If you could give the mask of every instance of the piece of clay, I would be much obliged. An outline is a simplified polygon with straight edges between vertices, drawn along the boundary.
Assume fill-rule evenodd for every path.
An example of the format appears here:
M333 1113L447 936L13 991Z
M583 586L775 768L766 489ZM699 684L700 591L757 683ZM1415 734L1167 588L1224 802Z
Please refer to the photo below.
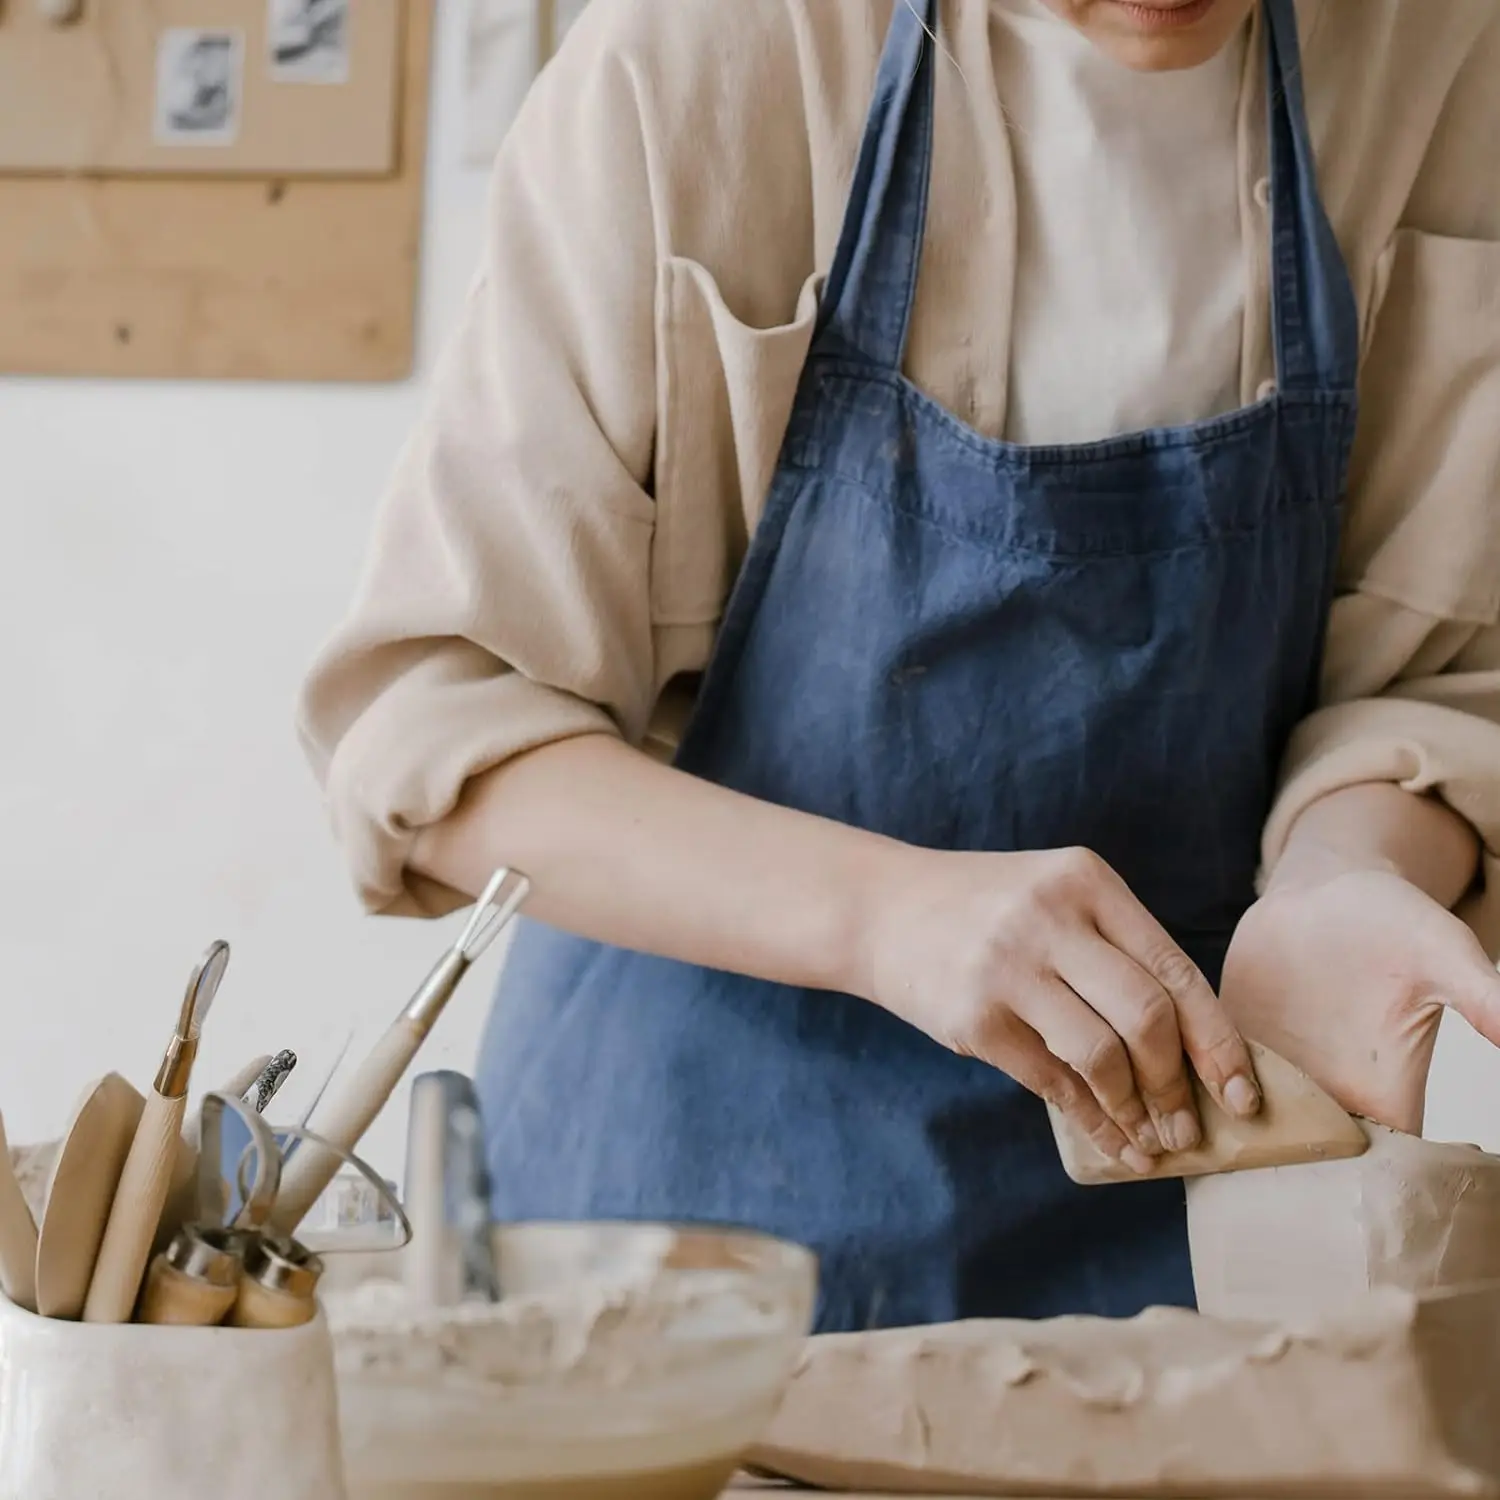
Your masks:
M984 1321L813 1338L769 1432L749 1457L752 1465L805 1484L836 1490L981 1496L1189 1497L1472 1496L1500 1496L1500 1285L1424 1297L1393 1291L1370 1294L1358 1309L1303 1325L1235 1324L1175 1309L1153 1309L1133 1320Z
M1500 1158L1472 1146L1436 1143L1366 1124L1371 1150L1354 1159L1192 1180L1187 1189L1189 1231L1199 1310L1226 1318L1279 1319L1318 1315L1357 1303L1370 1289L1386 1287L1421 1292L1500 1280Z

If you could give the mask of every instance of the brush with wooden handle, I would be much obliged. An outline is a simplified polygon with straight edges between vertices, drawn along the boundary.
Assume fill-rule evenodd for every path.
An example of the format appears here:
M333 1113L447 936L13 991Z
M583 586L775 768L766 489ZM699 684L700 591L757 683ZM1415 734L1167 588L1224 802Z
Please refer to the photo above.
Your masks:
M492 877L454 946L444 955L354 1075L328 1099L310 1120L310 1128L333 1147L352 1152L391 1096L465 974L515 915L531 890L527 878L504 867ZM306 1140L287 1161L270 1227L282 1235L291 1236L336 1175L343 1160L336 1152Z
M175 1027L130 1146L110 1212L83 1310L84 1323L129 1323L152 1252L180 1150L189 1084L203 1024L221 982L229 957L229 946L220 940L209 948L191 976Z

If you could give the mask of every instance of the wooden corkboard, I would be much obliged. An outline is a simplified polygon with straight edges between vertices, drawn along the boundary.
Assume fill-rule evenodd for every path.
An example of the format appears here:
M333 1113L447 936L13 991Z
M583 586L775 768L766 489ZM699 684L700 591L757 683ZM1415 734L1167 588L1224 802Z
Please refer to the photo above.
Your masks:
M0 371L16 374L333 381L399 380L411 371L422 218L433 0L403 0L396 159L389 176L338 179L0 175Z
M340 37L338 81L311 82L278 72L273 52L268 0L89 0L75 25L52 26L27 3L0 5L0 172L201 175L388 175L392 168L401 36L401 0L349 0ZM188 135L165 141L158 138L161 53L186 31L188 37L209 34L232 48L233 129L201 144Z

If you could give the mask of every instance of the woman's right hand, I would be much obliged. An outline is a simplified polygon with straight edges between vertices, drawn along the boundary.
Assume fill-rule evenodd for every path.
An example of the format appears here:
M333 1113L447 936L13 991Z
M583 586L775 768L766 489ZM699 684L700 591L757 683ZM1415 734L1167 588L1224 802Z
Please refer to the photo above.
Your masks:
M1104 860L1083 849L1017 853L956 853L904 848L891 864L867 949L868 997L957 1053L986 1061L1077 1120L1102 1152L1145 1174L1162 1151L1188 1150L1202 1138L1187 1069L1189 1065L1228 1112L1246 1117L1259 1111L1260 1095L1247 1047L1203 976Z

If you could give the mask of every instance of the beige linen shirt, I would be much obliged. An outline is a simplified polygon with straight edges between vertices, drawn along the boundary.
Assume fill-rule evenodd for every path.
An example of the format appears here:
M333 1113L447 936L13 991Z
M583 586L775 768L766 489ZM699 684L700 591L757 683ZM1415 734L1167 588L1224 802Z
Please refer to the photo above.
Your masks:
M463 317L381 508L358 596L306 681L298 722L364 903L373 911L439 914L464 899L406 870L413 833L450 812L466 779L533 746L600 731L669 755L768 487L834 247L892 0L593 0L523 108L494 168L488 246ZM1297 812L1326 790L1382 779L1443 795L1485 838L1487 883L1465 912L1494 952L1500 936L1500 0L1298 0L1308 103L1324 197L1350 266L1363 318L1362 413L1320 707L1296 732L1265 833L1264 858L1273 863ZM1118 249L1088 235L1051 234L1031 253L1023 203L1047 185L1045 132L1018 130L1000 90L1016 72L1016 17L988 0L944 0L930 220L906 366L914 383L988 437L1045 429L1059 414L1036 400L1020 345L1047 348L1046 306L1017 305L1017 287L1087 283ZM1248 404L1274 375L1269 326L1263 49L1258 22L1235 62L1226 151L1232 233L1179 236L1161 274L1240 290L1230 398ZM1154 388L1173 421L1206 414L1225 397L1206 377L1196 411L1182 409L1181 369L1210 369L1223 352L1181 361L1172 330L1159 328L1129 370L1130 391ZM1181 180L1137 161L1143 225L1180 197ZM1183 137L1218 138L1184 107ZM1238 248L1239 265L1218 273L1225 245Z

